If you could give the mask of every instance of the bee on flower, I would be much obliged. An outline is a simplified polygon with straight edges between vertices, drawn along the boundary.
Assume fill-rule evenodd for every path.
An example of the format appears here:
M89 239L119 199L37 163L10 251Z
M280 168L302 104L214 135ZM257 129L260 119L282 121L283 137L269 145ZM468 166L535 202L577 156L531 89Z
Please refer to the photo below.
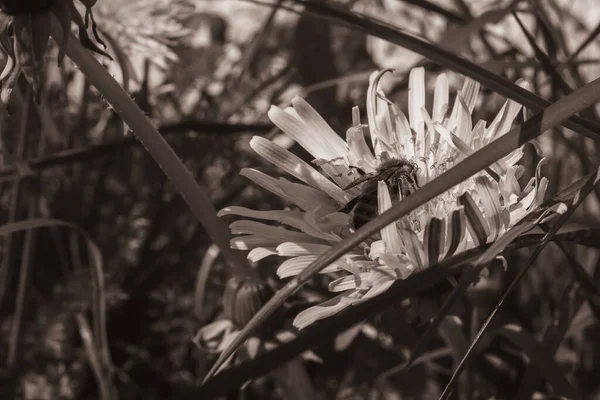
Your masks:
M254 151L293 177L296 181L273 177L254 169L242 169L242 175L294 205L296 209L261 211L235 206L224 208L219 215L236 215L247 218L233 222L229 227L235 236L230 243L234 249L249 250L248 258L254 262L270 256L283 257L276 274L281 278L295 276L331 247L365 223L446 171L465 158L509 131L521 108L518 103L507 100L491 124L481 120L474 124L471 118L480 88L478 83L468 79L457 93L450 111L448 78L443 73L437 77L431 113L425 108L425 72L422 67L410 71L408 117L387 98L379 86L380 77L388 70L371 74L367 97L367 123L363 125L357 107L353 111L353 124L343 140L307 102L297 96L287 110L272 106L268 114L273 123L315 157L314 167L272 141L256 136L249 142ZM383 228L380 232L321 271L332 277L328 289L337 296L297 314L293 324L300 329L337 313L349 306L384 292L398 279L403 279L457 253L496 240L542 202L548 182L537 173L522 190L518 182L525 169L518 164L524 149L519 148L489 167L420 207L395 223ZM369 147L364 136L366 129L371 142ZM528 87L524 81L518 81L519 86Z

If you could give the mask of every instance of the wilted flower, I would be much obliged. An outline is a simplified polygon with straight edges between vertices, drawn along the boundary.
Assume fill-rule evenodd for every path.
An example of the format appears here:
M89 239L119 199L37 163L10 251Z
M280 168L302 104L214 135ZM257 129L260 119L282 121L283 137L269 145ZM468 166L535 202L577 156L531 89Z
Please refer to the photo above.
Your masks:
M97 41L104 45L98 36L91 8L95 5L96 0L79 0L86 7L85 22L75 6L74 0L0 0L0 46L7 57L7 62L0 78L2 85L0 100L5 105L8 101L12 90L21 72L32 85L36 102L40 100L45 63L44 59L51 30L51 18L56 17L60 24L63 32L63 36L58 59L60 64L64 56L64 45L69 39L71 28L71 22L75 22L79 29L79 40L87 48L103 55L109 56L96 46L87 34L86 29L91 19L94 34Z
M243 327L272 295L273 291L266 283L247 278L241 278L234 276L228 280L223 298L224 318L218 320L201 328L193 340L199 349L211 354L221 353L235 338ZM260 352L274 348L281 344L294 339L295 335L292 330L286 329L276 331L275 335L271 335L272 329L268 328L263 332L269 332L269 337L274 337L266 341L261 333L245 342L241 352L238 352L236 361L255 358ZM306 360L321 361L314 353L308 351L301 354ZM223 368L228 365L232 359L220 366Z
M219 215L233 214L249 218L278 222L279 227L247 219L231 223L231 233L239 235L230 242L234 249L250 250L248 258L254 261L273 255L289 258L278 267L277 274L282 278L297 275L323 253L353 231L349 216L338 211L361 192L359 188L341 190L358 177L358 167L366 173L374 173L382 162L391 159L405 159L417 166L417 184L421 187L469 155L508 132L521 107L518 103L508 100L489 126L482 120L473 125L471 117L480 87L478 83L467 79L457 94L449 116L449 83L444 73L437 77L431 114L425 109L425 76L423 67L410 71L408 117L385 97L377 84L383 72L371 75L367 98L367 118L373 154L365 140L357 108L353 114L354 127L349 128L344 142L310 105L297 96L292 102L292 107L285 110L273 106L267 114L277 126L314 156L317 169L278 145L261 137L255 137L249 142L256 152L303 183L274 178L254 169L242 169L242 175L297 206L300 210L259 211L234 206L223 209ZM495 240L542 202L548 182L538 174L522 190L517 180L525 170L517 164L524 152L519 148L491 166L432 200L395 223L383 228L379 235L368 240L321 271L332 276L328 289L339 294L330 300L301 312L293 323L300 328L332 315L352 304L382 293L397 279L404 279L410 275L459 252ZM388 186L380 180L377 188L379 214L392 206L392 198L402 198L402 192L390 193Z

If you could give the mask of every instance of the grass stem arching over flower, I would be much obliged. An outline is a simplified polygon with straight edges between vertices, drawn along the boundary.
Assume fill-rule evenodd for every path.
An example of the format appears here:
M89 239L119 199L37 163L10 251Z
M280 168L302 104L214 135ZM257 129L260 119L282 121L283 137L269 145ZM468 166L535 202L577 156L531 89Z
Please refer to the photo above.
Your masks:
M285 257L276 272L281 278L297 275L320 255L353 231L350 216L339 211L361 192L360 186L342 190L359 177L358 169L369 175L375 173L382 164L391 159L405 160L415 166L417 183L420 187L443 173L455 164L507 132L521 109L518 103L508 100L490 124L480 120L474 124L471 118L479 91L479 83L467 79L457 93L450 111L448 78L443 74L437 77L431 114L425 107L425 72L422 67L410 71L408 117L387 99L379 87L379 80L385 71L372 74L367 95L367 125L362 124L356 108L353 114L353 126L347 132L345 141L337 135L316 111L301 98L295 98L290 108L284 110L273 106L268 115L275 125L297 142L316 158L314 167L272 142L260 137L252 138L250 145L257 153L302 183L293 182L283 178L277 179L252 169L244 169L241 173L252 181L297 206L298 210L257 211L235 206L223 209L219 215L233 214L252 219L235 221L230 227L235 237L231 243L233 248L250 250L248 257L254 261L270 256ZM497 239L543 201L548 181L537 174L522 190L517 180L525 170L518 163L524 153L521 147L474 176L427 203L395 223L384 228L375 236L324 269L321 273L331 275L329 290L338 294L334 298L301 312L293 323L300 328L332 315L352 304L382 293L393 283L457 253ZM379 214L390 208L394 199L402 199L403 191L381 181L376 185ZM368 146L363 132L367 128L372 146ZM254 221L255 219L276 222L278 226Z

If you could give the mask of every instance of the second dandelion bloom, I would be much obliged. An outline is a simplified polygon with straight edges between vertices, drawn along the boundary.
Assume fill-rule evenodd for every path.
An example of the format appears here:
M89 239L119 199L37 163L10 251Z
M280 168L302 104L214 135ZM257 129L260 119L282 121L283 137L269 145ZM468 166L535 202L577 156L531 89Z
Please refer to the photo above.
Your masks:
M242 169L242 175L294 205L294 209L263 211L234 206L223 209L219 215L233 214L248 218L231 223L233 249L250 250L248 257L253 262L271 256L283 258L276 274L281 278L297 275L331 247L353 232L358 221L367 222L354 215L362 209L347 204L370 202L375 211L367 219L383 212L482 147L508 132L521 109L518 103L507 100L491 124L481 120L474 124L471 118L480 88L478 83L467 79L455 96L451 111L448 79L443 73L436 78L432 110L425 108L425 72L422 67L410 71L408 117L386 97L379 87L379 80L386 71L373 73L366 98L367 120L364 125L356 107L353 111L353 124L343 140L307 102L297 96L287 110L272 106L269 116L273 123L316 158L311 165L275 143L260 137L254 137L250 144L257 153L293 177L295 181L270 176L255 169ZM543 201L548 182L537 173L523 189L517 181L525 170L518 163L524 152L519 148L481 172L420 207L342 257L320 272L331 276L328 289L337 296L298 314L293 324L299 328L335 314L352 304L372 297L388 289L395 280L405 278L452 255L497 239ZM365 136L372 142L368 146Z

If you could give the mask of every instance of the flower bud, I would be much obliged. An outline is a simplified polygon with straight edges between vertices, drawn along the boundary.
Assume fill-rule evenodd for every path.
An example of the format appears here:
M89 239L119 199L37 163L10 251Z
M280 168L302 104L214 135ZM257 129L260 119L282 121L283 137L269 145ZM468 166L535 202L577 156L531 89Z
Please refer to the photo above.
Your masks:
M223 306L225 315L229 319L239 328L244 327L265 303L272 297L274 293L271 287L267 284L253 279L234 276L229 279L226 285L223 300Z

